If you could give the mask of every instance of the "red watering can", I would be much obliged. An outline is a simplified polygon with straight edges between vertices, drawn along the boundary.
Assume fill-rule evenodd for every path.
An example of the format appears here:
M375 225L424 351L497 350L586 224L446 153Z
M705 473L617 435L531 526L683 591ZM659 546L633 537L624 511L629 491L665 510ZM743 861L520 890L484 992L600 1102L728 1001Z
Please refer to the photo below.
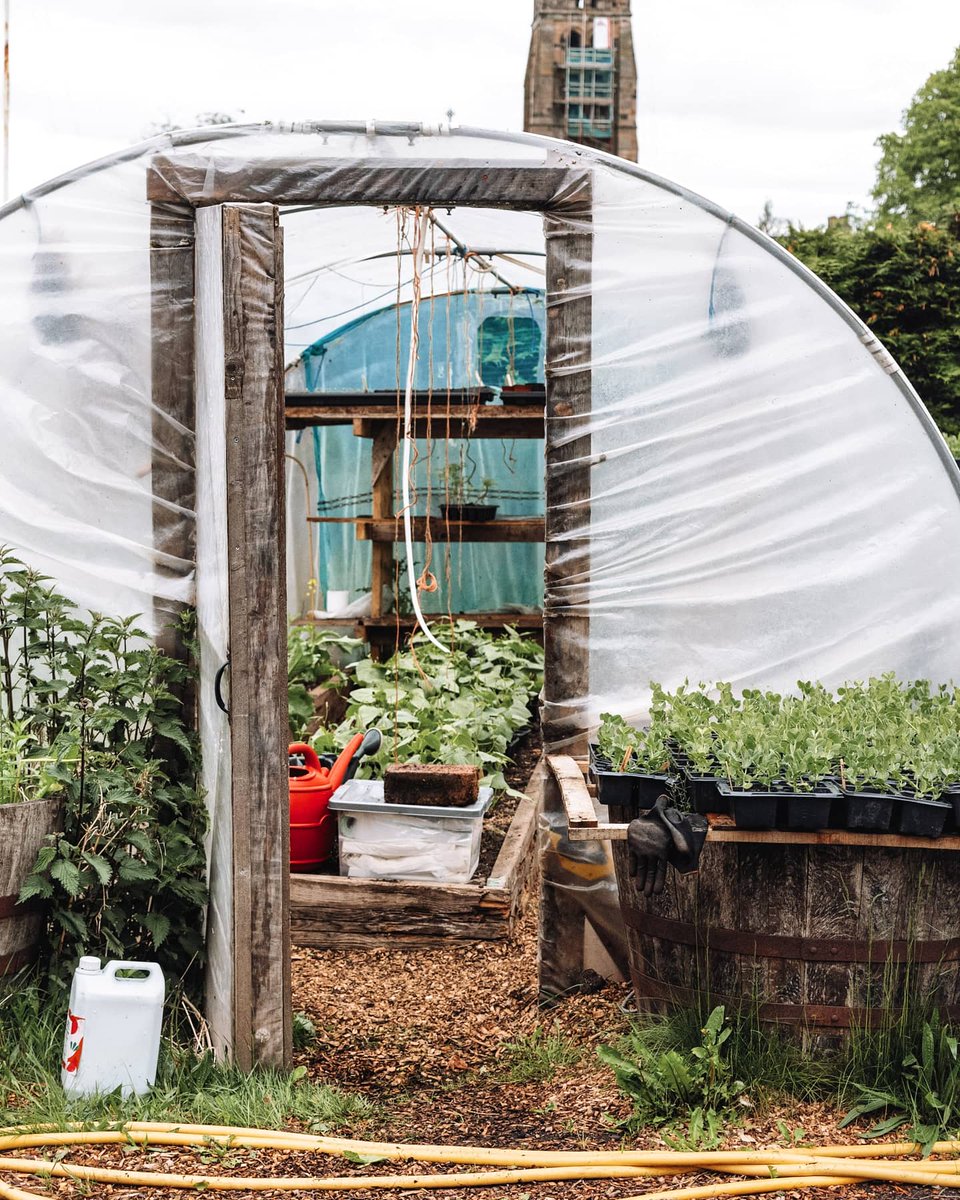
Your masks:
M382 739L378 730L355 734L331 767L324 766L311 746L306 743L289 744L290 856L291 870L298 873L316 870L332 856L335 840L335 817L328 809L328 802L333 793L347 778L351 778L363 756L378 750Z

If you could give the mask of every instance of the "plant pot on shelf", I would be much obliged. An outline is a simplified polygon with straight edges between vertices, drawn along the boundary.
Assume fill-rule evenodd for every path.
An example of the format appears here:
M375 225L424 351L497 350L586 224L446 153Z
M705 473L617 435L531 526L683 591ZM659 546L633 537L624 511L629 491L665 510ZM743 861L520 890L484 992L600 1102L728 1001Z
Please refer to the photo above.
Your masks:
M495 520L499 505L491 505L476 503L464 503L460 504L440 504L441 517L445 520L468 522L487 522Z
M785 823L788 830L796 832L814 832L828 828L830 821L831 809L835 798L837 789L832 785L817 784L809 793L798 792L789 794L785 797Z
M906 795L900 795L899 802L898 831L903 836L937 838L943 834L947 818L951 811L951 805L941 800L935 800Z
M893 823L897 797L891 792L883 792L864 790L855 791L841 789L838 804L842 820L842 826L850 831L874 832L883 833L889 832Z
M688 804L692 811L702 814L711 813L729 813L729 799L721 796L718 790L719 779L716 775L698 772L692 769L689 758L684 752L679 750L674 752L673 760L679 775L679 785L684 791Z
M621 815L626 815L628 820L641 811L651 808L659 796L665 794L672 796L676 783L676 775L668 773L621 772L600 753L596 745L590 744L590 772L597 784L599 803L621 811Z

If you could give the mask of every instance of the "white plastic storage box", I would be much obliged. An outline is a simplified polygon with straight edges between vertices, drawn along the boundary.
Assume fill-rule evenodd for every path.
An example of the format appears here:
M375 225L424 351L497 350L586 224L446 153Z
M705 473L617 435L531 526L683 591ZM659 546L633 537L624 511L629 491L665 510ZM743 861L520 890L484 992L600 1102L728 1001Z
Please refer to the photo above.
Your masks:
M336 790L329 803L330 810L338 813L340 874L355 878L467 883L478 868L483 817L493 798L493 790L488 787L480 787L478 800L474 805L459 808L385 803L383 781L351 780Z

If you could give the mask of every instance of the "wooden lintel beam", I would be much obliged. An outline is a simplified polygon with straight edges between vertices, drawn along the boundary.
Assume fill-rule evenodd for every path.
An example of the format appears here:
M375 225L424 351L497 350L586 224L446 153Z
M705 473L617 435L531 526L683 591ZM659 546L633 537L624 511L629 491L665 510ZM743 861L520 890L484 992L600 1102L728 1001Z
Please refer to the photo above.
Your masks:
M183 150L155 156L147 175L147 198L152 202L186 202L194 206L255 201L281 205L345 206L350 205L427 205L441 207L467 206L522 211L545 211L573 215L590 207L590 170L524 164L522 160L463 165L442 165L442 160L428 159L386 163L381 159L317 159L311 162L293 157L214 160Z

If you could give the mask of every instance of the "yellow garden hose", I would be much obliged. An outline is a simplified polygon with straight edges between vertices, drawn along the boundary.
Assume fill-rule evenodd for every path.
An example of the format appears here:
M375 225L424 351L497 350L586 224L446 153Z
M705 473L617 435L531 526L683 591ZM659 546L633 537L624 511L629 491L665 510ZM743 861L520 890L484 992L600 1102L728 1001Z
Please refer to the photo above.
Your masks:
M921 1148L911 1142L849 1146L697 1152L649 1151L544 1151L372 1142L293 1132L182 1123L131 1122L109 1130L9 1128L0 1132L0 1151L111 1144L237 1149L270 1149L404 1161L482 1166L495 1169L458 1173L274 1178L181 1174L106 1168L32 1158L0 1157L0 1171L114 1184L201 1190L306 1190L426 1189L594 1179L674 1178L693 1172L713 1171L742 1177L733 1181L649 1191L628 1200L708 1200L713 1197L741 1196L812 1187L837 1187L859 1182L885 1182L950 1188L960 1185L960 1162L915 1158ZM37 1195L0 1181L0 1200L41 1200ZM931 1153L941 1155L960 1154L960 1141L937 1142Z

